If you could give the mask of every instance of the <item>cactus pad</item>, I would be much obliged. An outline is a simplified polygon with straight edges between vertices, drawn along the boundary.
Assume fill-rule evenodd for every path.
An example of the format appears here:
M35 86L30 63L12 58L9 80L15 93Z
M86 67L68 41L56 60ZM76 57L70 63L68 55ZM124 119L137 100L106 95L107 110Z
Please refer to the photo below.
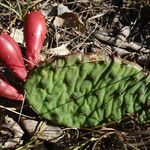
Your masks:
M141 67L133 63L125 62L119 58L106 56L99 54L95 54L87 55L79 53L75 54L72 54L68 56L60 58L60 57L55 59L50 63L38 68L31 72L26 82L25 87L27 94L27 99L37 113L41 115L42 117L57 123L62 124L73 127L89 127L109 123L113 121L118 121L126 115L136 115L139 123L146 123L150 122L150 76L143 71Z

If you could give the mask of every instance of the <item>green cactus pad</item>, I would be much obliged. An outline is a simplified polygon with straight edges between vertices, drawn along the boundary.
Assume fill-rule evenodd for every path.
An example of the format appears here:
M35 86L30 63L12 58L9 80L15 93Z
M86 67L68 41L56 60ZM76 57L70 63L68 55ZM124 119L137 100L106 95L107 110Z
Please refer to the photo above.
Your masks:
M42 67L35 69L29 76L26 82L25 87L27 95L27 99L37 113L41 115L42 117L57 123L73 127L91 127L112 122L121 120L125 115L136 115L138 120L141 124L150 122L150 76L141 70L143 69L134 63L124 62L120 58L105 56L101 54L94 54L88 55L77 53L64 57L55 59L50 63Z

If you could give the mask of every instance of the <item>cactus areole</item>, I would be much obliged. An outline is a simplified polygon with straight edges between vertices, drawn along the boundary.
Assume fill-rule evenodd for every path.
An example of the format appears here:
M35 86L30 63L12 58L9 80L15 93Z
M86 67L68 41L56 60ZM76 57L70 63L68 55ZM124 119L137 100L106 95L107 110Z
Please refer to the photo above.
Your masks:
M98 125L106 124L115 121L119 121L126 115L136 115L138 122L142 124L150 122L150 76L143 71L141 67L133 63L129 62L124 62L120 58L105 56L101 54L95 54L87 55L78 53L76 54L72 54L65 57L55 59L50 63L38 68L31 72L26 82L25 87L27 94L27 98L28 102L32 105L35 111L42 116L42 117L57 123L73 127L92 127Z

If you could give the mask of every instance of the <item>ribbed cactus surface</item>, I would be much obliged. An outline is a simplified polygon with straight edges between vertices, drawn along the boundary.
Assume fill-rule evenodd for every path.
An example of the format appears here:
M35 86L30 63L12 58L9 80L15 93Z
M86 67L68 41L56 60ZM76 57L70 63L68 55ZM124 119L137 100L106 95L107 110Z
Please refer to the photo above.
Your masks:
M113 121L118 121L126 115L136 115L137 119L140 123L146 123L150 122L150 76L142 70L142 68L137 65L133 63L125 62L119 58L106 56L101 54L93 54L87 55L78 53L76 54L72 54L68 56L60 58L60 57L55 59L50 63L42 67L35 69L29 76L25 85L25 87L27 94L27 99L37 113L41 115L42 117L57 123L62 124L73 127L89 127L109 123Z

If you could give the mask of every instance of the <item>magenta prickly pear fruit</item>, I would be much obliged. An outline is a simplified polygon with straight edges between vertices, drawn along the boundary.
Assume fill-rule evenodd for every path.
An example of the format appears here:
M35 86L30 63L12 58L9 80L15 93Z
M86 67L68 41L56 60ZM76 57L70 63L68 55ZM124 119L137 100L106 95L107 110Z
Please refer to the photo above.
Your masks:
M11 72L15 74L15 76L22 80L26 80L27 72L24 64L22 55L20 47L18 45L12 37L6 33L1 33L0 36L0 61L8 67Z
M30 12L26 15L24 31L24 35L26 47L26 59L28 60L28 64L30 68L32 68L37 64L39 56L40 50L41 52L42 45L43 45L46 33L46 22L45 18L40 11L33 11L31 12Z

